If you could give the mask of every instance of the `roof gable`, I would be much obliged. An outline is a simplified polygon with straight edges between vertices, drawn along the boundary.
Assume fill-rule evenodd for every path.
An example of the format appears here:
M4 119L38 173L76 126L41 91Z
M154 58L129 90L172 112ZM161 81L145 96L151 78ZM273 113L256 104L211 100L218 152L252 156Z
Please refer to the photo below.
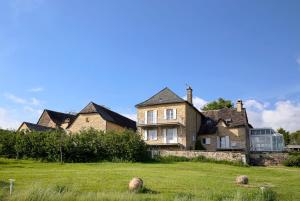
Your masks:
M62 124L68 119L69 119L71 123L72 122L75 120L76 116L71 114L63 113L50 110L46 109L45 109L42 114L37 124L39 124L42 119L45 115L48 115L53 122L58 126L60 126Z
M96 113L98 114L105 120L130 129L136 130L136 122L115 112L108 109L95 103L91 102L88 105L80 111L79 114L85 114Z
M153 96L151 97L147 100L143 102L136 105L136 107L140 107L154 105L170 103L181 103L186 102L185 100L180 97L167 87L165 88Z

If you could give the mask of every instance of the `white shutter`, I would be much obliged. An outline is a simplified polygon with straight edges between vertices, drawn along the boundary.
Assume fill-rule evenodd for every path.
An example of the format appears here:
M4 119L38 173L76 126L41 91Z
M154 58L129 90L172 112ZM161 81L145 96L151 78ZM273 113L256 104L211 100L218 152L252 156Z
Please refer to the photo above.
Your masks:
M211 139L210 138L206 138L206 144L210 144L211 142L210 143Z
M153 140L157 140L157 129L155 129L155 136Z
M163 142L166 143L166 129L164 127L163 132Z
M157 122L157 110L154 110L153 113L153 123L156 124Z
M147 124L147 111L145 111L144 122L144 124Z
M144 130L144 140L147 141L148 135L147 134L147 130Z
M167 117L167 109L164 109L164 118L166 121Z
M220 148L220 138L221 137L217 136L217 148Z
M174 128L173 131L173 142L176 143L177 143L177 128Z
M226 136L225 138L225 142L226 146L225 144L226 148L230 148L229 137L230 136Z
M175 109L173 109L173 119L175 120L177 117L177 110Z

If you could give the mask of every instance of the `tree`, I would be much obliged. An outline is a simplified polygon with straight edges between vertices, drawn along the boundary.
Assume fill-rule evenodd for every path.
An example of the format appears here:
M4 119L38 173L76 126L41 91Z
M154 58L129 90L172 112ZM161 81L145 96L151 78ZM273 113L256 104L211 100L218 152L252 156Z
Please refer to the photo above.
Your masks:
M290 134L290 140L291 144L295 144L300 145L300 130L297 131Z
M231 100L226 100L222 98L218 98L220 99L211 102L205 105L202 109L204 111L212 110L216 110L226 108L233 108L233 104Z
M277 128L277 132L283 135L285 144L286 145L290 144L290 133L284 129L283 128L279 128L278 130Z

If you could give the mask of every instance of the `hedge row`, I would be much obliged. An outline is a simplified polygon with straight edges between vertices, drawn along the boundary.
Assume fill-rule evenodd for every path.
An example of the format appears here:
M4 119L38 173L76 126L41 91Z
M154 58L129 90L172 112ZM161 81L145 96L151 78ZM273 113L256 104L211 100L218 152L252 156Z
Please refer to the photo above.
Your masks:
M146 145L139 135L132 131L116 132L103 132L90 129L92 130L83 131L76 134L69 135L61 130L42 132L32 132L26 133L3 130L0 130L0 155L13 158L30 158L49 161L57 161L72 162L91 162L107 160L108 161L142 161L147 159L147 149Z

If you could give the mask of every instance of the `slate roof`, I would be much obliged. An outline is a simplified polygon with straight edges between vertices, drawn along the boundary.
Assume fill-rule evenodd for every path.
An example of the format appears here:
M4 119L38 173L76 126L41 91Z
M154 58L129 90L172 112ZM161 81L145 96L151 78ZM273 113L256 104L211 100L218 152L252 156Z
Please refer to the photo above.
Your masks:
M155 105L169 103L180 103L187 102L187 101L183 99L176 94L167 87L162 90L147 100L143 102L136 105L136 107L140 107L147 106Z
M107 121L111 122L126 128L136 130L136 122L115 112L110 110L103 106L101 106L95 103L91 102L83 109L78 113L80 114L84 114L97 113L101 115L101 117Z
M247 126L252 127L248 122L247 114L245 109L244 109L240 112L237 111L236 108L225 108L218 110L202 111L203 116L202 120L202 124L200 129L199 134L211 134L216 132L219 121L223 121L229 128L232 128L242 126Z
M20 127L24 124L28 127L30 131L43 131L52 130L53 128L42 126L40 125L27 122L23 122Z
M65 113L53 111L51 110L46 110L48 109L44 110L44 112L47 112L51 119L59 126L64 123L66 119L70 119L70 123L71 123L75 120L76 116L76 115Z

